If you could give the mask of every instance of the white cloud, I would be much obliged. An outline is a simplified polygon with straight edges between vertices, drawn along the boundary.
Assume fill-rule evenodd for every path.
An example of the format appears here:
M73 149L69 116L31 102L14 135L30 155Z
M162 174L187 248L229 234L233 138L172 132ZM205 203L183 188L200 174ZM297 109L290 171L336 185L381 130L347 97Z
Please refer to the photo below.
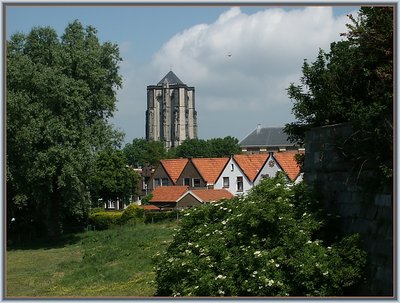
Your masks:
M285 90L291 82L298 82L301 75L301 67L304 59L315 60L319 47L329 51L330 42L340 40L339 34L346 31L345 25L348 20L346 16L334 17L331 7L311 7L288 10L277 8L269 8L251 15L244 14L239 7L234 7L221 14L215 22L210 24L199 24L178 33L165 43L154 55L150 64L139 70L141 79L136 78L132 73L128 76L125 91L120 95L127 97L132 92L132 101L142 117L144 137L144 113L146 105L146 86L157 83L169 70L171 65L174 72L185 84L196 87L196 101L199 123L199 134L203 138L231 135L240 139L260 123L267 125L282 125L293 120L291 113L291 102L288 98ZM142 96L134 97L134 90ZM133 119L140 119L137 114ZM220 126L216 128L216 120Z

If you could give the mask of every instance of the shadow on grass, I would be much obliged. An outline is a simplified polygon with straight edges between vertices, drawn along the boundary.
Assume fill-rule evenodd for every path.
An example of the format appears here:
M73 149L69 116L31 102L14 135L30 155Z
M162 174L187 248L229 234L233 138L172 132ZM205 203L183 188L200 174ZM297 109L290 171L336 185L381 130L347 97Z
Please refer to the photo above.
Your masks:
M61 248L66 246L75 244L82 240L83 236L82 232L78 233L70 233L62 235L56 238L42 237L30 238L22 237L18 238L8 237L7 240L7 251L16 250L23 250L44 249Z

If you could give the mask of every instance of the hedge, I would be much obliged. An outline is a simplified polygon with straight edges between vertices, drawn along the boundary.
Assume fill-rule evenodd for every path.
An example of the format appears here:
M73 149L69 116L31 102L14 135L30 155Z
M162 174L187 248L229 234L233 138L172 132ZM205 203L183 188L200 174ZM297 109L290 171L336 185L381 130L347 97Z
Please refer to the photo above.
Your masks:
M122 216L122 212L106 212L102 211L104 212L98 212L90 215L89 218L89 224L93 225L96 230L102 230L107 229L115 225L119 224L121 216Z

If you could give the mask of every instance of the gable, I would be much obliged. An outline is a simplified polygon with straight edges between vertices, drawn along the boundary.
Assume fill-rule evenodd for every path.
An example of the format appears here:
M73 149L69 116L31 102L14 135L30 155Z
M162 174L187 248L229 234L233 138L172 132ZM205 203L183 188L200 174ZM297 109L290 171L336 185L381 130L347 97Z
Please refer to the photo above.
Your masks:
M184 185L184 182L183 182L185 178L194 179L199 179L201 180L200 185L202 187L206 186L205 181L197 169L194 165L191 160L188 160L187 164L186 165L182 171L178 179L176 184L179 185Z
M194 165L202 177L206 182L208 184L215 184L215 183L222 172L227 163L228 163L229 159L228 157L225 157L221 158L193 158L192 161Z
M160 160L160 162L166 172L175 185L177 181L183 170L188 162L188 159L168 159L164 160Z
M234 157L233 157L235 161L249 180L253 183L259 173L269 157L269 154L242 154L240 155L234 155Z
M300 168L295 159L296 154L302 154L298 152L294 152L286 151L287 152L282 152L274 153L274 158L275 158L282 169L287 175L291 181L295 181L295 180L300 173Z

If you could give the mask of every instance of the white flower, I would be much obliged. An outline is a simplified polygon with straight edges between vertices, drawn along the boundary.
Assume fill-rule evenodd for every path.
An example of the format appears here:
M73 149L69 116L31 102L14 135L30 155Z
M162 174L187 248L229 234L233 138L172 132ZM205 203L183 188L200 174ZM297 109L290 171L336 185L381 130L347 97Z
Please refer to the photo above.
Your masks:
M261 251L255 251L254 254L257 258L258 257L261 255Z
M323 273L324 276L328 275L329 272L327 271Z
M225 293L223 290L219 289L218 292L220 295L224 295Z
M215 279L215 280L220 279L224 279L227 277L225 276L224 276L220 274L221 275L218 275Z
M277 263L275 265L277 268L281 265Z
M311 244L313 242L310 240L305 243L307 244Z

